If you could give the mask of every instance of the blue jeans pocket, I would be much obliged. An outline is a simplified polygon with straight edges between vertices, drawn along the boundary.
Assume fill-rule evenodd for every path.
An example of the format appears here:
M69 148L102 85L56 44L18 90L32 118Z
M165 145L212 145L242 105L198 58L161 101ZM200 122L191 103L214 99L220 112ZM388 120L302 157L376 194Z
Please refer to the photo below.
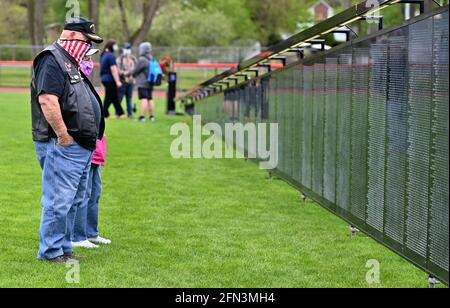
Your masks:
M67 145L62 145L58 143L55 144L58 146L64 148L69 148L75 145L76 144L75 139L71 144Z

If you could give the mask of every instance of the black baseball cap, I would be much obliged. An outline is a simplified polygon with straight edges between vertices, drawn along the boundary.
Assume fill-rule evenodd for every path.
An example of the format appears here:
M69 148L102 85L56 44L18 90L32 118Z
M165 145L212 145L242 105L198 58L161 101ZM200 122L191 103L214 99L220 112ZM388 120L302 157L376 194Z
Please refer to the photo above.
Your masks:
M81 17L74 17L68 20L67 20L64 26L64 30L74 31L82 33L89 39L98 44L102 43L104 41L101 37L96 34L95 25L93 22L85 18Z

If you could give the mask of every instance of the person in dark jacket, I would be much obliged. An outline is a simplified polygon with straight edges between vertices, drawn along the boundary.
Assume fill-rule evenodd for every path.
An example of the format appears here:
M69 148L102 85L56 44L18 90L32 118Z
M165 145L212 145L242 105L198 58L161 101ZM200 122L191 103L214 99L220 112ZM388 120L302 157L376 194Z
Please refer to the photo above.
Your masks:
M61 263L81 257L73 253L71 242L71 234L77 207L83 201L86 190L91 161L98 139L104 137L105 125L101 100L92 84L80 69L80 65L94 42L99 44L103 41L95 32L95 25L90 21L80 16L66 22L59 40L40 53L33 62L33 74L31 86L32 130L37 157L43 170L42 183L42 215L40 227L40 243L38 259Z
M109 112L109 108L112 103L115 109L117 118L126 118L124 111L121 105L119 94L119 90L122 86L116 60L114 53L118 52L119 48L117 43L113 40L107 42L103 51L100 58L101 80L105 88L104 110L106 118L111 118Z
M143 42L139 47L139 52L140 56L136 65L133 71L125 73L126 76L131 76L136 78L139 99L141 100L141 114L137 121L145 121L147 110L150 114L150 121L153 122L155 121L154 112L153 87L148 81L149 70L150 62L153 58L152 53L152 45L148 42Z

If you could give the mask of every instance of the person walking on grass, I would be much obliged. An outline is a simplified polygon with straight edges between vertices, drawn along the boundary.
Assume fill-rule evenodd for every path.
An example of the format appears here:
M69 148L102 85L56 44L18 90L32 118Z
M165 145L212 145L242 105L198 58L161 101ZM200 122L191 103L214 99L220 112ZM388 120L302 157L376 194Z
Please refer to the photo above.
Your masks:
M40 53L34 60L31 87L32 127L33 139L38 160L43 170L42 181L42 210L38 259L59 263L63 263L69 260L84 258L73 253L73 248L71 242L73 225L77 206L83 202L85 196L91 162L98 138L104 135L105 125L101 100L92 84L80 69L81 62L92 47L92 42L100 43L104 40L95 34L95 25L90 21L80 16L66 22L59 40Z
M112 103L115 109L117 118L126 118L126 117L120 103L119 98L119 89L123 86L120 80L119 71L117 66L115 54L119 49L115 41L111 40L106 43L104 50L101 55L100 63L101 67L101 81L105 88L104 111L106 119L111 119L112 117L109 112L109 108Z
M138 121L145 122L147 111L150 113L150 121L153 122L155 121L154 110L153 91L153 87L148 81L149 70L150 62L153 58L152 53L152 45L148 42L143 42L139 47L139 52L140 56L137 64L134 70L126 72L126 76L131 76L136 78L136 84L137 82L139 100L141 100L141 114Z
M120 78L123 85L119 90L119 102L122 103L124 97L126 98L127 108L127 112L128 118L132 118L134 109L133 102L133 97L134 85L135 79L131 76L125 76L125 72L133 71L136 66L137 61L136 57L132 53L132 47L130 43L125 43L123 49L123 53L117 60L117 64L119 71Z

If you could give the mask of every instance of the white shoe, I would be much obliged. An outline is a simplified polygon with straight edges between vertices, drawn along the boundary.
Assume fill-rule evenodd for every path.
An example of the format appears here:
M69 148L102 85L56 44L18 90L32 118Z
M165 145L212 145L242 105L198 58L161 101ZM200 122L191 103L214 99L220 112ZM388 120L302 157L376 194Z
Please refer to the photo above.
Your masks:
M97 249L100 247L96 245L87 240L84 241L78 242L72 242L72 247L78 248L91 249Z
M111 240L103 238L99 236L95 238L89 238L88 241L90 241L90 242L98 245L102 244L100 245L110 245L112 243Z

